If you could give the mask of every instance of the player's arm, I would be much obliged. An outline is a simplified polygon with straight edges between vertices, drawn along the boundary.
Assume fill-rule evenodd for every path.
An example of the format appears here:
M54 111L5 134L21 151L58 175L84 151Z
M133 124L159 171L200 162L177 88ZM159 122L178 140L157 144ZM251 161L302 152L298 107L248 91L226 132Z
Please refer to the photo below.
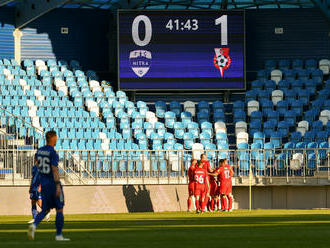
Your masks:
M233 167L231 165L230 170L230 176L232 177L234 174Z
M209 179L207 176L206 178L207 191L208 197L210 193L210 186Z
M217 171L216 171L212 173L208 173L208 175L212 176L216 176L214 177L218 176L218 175Z
M34 178L32 176L29 189L29 193L32 193L32 186ZM37 167L38 165L38 161L35 155L35 159L34 162Z
M56 186L56 197L60 197L61 191L60 184L60 180L58 168L57 166L53 166L52 164L51 168L52 166L52 170L54 179Z

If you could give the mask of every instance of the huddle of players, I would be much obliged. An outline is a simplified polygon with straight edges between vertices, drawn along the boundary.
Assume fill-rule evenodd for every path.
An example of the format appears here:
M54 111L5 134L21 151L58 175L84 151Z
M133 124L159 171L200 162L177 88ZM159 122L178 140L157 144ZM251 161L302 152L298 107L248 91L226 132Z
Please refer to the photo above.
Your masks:
M188 203L188 211L192 212L192 198L194 195L195 199L196 211L199 213L204 211L207 206L209 211L214 211L216 206L218 211L231 211L233 198L232 193L232 183L231 178L234 173L232 167L228 164L226 159L220 159L219 167L215 169L212 169L207 159L205 154L202 154L200 161L193 159L190 167L188 171L188 177L189 181L188 190L189 194Z

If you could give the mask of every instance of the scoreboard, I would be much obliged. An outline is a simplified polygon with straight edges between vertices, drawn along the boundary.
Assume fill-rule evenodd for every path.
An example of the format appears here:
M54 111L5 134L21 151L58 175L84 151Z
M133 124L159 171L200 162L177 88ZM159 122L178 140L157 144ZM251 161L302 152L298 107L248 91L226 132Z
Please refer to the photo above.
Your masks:
M119 88L123 90L202 90L222 89L240 90L245 89L245 40L244 11L183 10L118 10L118 74Z

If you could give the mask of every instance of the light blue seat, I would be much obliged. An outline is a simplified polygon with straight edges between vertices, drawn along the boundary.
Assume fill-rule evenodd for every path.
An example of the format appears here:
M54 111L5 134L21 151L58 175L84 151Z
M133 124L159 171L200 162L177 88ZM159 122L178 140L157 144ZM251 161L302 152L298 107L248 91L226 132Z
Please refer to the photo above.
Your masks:
M306 142L300 142L296 144L296 150L297 148L296 152L301 153L305 152L304 151L305 148L306 150L307 144Z
M253 143L256 143L263 144L265 140L265 136L264 133L260 132L256 132L255 134L254 132L253 139Z
M184 124L186 124L192 121L192 114L189 112L182 112L181 115L181 119Z
M187 149L192 149L192 145L194 144L194 139L193 135L189 132L187 133L185 133L183 137L184 141L184 148Z
M205 132L201 132L200 135L200 139L201 143L205 146L205 144L210 143L211 143L211 135L209 133Z
M165 113L167 110L166 103L163 101L158 101L155 103L156 115L156 116L160 118L164 118L165 114Z
M175 138L179 139L183 139L184 134L185 130L184 125L182 122L175 122L174 125L174 132Z
M270 141L274 146L276 148L280 148L282 144L282 133L279 131L275 131L271 133Z
M202 132L206 132L210 134L211 138L213 135L213 131L212 124L209 122L204 122L202 123L201 124L201 128Z
M228 138L226 133L221 132L217 132L216 135L216 139L217 143L228 143Z
M256 159L257 156L263 147L263 144L259 143L252 143L250 147L251 151L251 157L254 159Z
M165 126L168 128L173 128L174 126L174 122L175 124L176 118L175 113L171 111L167 111L166 113L165 111Z

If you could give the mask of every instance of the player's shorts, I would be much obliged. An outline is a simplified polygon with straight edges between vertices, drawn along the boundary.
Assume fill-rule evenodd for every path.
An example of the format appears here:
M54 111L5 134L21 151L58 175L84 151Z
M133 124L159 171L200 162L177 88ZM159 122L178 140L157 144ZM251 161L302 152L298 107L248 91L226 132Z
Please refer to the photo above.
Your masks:
M62 185L61 186L61 193L60 197L56 197L56 185L54 184L49 184L47 185L42 187L41 193L42 199L42 210L49 210L54 208L57 209L62 209L64 206L64 195Z
M41 193L37 191L32 191L34 192L30 193L30 199L36 201L41 200L42 196L41 198Z
M232 184L221 184L220 187L219 193L223 195L228 195L232 193Z
M206 193L206 190L204 184L203 187L199 186L195 186L194 193L195 197L198 196L202 197L201 198L205 197Z
M213 183L210 183L210 196L214 197L215 196L216 196L217 189L217 185L214 181Z
M194 182L190 182L188 185L188 190L189 196L193 196L194 194L195 187L195 183Z

